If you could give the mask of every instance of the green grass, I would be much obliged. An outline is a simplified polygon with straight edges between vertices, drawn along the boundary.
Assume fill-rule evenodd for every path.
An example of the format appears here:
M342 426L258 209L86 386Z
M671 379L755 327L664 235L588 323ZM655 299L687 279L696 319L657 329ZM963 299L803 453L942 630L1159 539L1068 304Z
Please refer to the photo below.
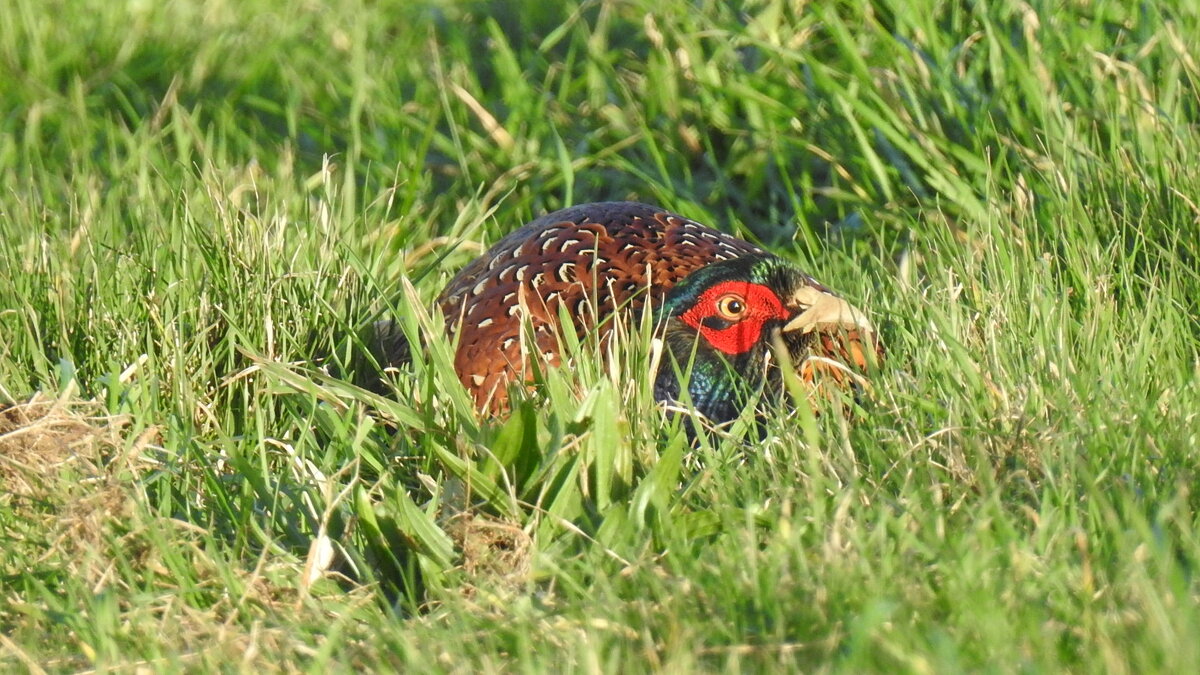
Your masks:
M9 1L0 21L0 400L33 403L0 414L0 669L134 669L547 671L716 670L1195 672L1200 665L1200 543L1194 490L1200 458L1200 12L1188 3L746 2L647 0L571 3L383 0L375 3ZM546 373L543 392L506 421L478 420L449 368L450 350L428 308L444 282L484 246L538 214L575 202L626 198L652 202L762 242L870 310L890 349L872 401L850 423L837 415L778 415L757 442L745 427L692 449L683 423L662 419L646 383L645 325L612 362L579 344L575 369ZM332 376L364 351L354 336L378 317L395 317L429 349L396 380L395 398L375 398Z

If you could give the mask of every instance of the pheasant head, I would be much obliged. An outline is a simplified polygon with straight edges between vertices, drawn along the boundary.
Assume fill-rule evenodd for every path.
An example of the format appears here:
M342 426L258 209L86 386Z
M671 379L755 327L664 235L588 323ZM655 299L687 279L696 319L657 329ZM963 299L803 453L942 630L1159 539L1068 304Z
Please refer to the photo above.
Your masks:
M655 381L655 398L661 401L680 401L682 394L681 381L686 381L688 396L697 410L713 421L726 421L735 417L753 395L765 387L771 394L783 391L784 369L794 370L800 378L812 384L823 372L841 382L856 377L847 365L861 370L868 365L868 353L878 350L872 327L865 314L786 261L768 254L752 254L702 267L675 285L665 298L659 318L662 351Z

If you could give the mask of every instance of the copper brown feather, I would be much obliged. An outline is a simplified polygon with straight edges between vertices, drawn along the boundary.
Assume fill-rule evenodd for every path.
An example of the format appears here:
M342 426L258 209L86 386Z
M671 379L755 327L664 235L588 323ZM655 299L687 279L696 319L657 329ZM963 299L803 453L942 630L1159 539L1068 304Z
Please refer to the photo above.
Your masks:
M607 202L572 207L544 216L509 234L456 275L437 298L450 335L458 338L455 370L481 410L499 413L507 408L509 384L528 379L530 358L554 367L560 364L560 314L568 315L578 336L596 329L602 339L612 329L610 319L619 308L637 317L649 300L656 309L670 290L697 270L744 258L775 258L754 245L665 210L633 202ZM832 352L859 362L863 350L856 341L847 342L824 335L823 340ZM827 295L833 293L807 275L797 271L801 284Z
M749 243L664 210L633 202L612 202L581 205L544 216L511 233L461 271L448 284L438 299L451 335L460 337L454 368L481 408L502 409L507 406L507 384L522 375L526 361L520 350L523 317L530 319L538 356L554 367L560 363L558 330L560 307L565 307L579 336L598 325L596 319L610 317L618 306L638 316L648 298L657 303L670 288L693 271L717 261L763 251Z

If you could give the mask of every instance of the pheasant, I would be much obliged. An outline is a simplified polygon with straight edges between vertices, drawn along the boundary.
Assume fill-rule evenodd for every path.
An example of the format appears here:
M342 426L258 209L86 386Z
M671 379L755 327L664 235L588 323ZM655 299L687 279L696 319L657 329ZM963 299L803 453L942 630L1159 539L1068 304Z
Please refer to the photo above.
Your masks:
M843 383L882 354L866 316L805 272L754 245L666 210L635 202L605 202L575 206L540 217L508 235L459 272L437 297L450 335L458 339L454 370L482 413L501 414L507 409L510 384L527 380L533 358L550 367L561 365L561 317L568 317L577 336L593 331L603 341L610 335L618 311L637 318L649 302L662 348L653 382L655 399L671 404L690 400L696 410L717 424L735 418L757 389L783 390L779 363L789 363L804 381L812 382L824 371Z

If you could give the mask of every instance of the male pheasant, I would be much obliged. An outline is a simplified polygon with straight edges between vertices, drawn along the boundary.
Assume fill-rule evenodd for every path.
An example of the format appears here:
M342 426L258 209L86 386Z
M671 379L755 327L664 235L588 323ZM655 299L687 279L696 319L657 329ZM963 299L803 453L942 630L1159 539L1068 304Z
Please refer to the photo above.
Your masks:
M765 386L781 390L779 362L789 362L807 382L824 368L842 381L844 368L862 371L878 352L874 331L865 315L801 270L749 243L663 209L635 202L606 202L575 206L546 215L507 235L448 282L438 299L449 334L458 340L454 369L481 411L499 414L507 409L510 384L527 380L533 358L549 366L560 365L561 316L569 317L578 336L594 330L601 341L612 332L614 314L621 311L636 319L649 301L663 349L655 375L654 396L664 402L683 402L680 374L690 374L685 386L694 408L715 423L736 418L750 394Z

